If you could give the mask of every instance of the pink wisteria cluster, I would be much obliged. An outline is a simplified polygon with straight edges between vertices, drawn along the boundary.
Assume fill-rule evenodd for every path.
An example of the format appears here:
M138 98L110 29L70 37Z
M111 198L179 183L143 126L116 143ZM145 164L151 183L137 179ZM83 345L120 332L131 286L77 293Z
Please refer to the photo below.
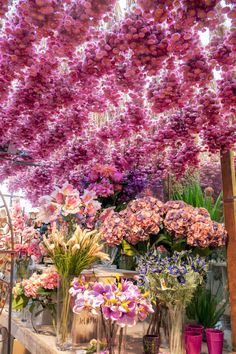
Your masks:
M85 310L90 312L95 315L98 315L101 311L105 320L114 322L122 327L127 326L133 327L139 320L144 321L150 313L154 313L148 294L143 294L138 287L132 281L124 280L109 283L97 282L87 282L83 279L74 279L69 293L74 297L74 304L73 311L78 314Z
M210 216L206 209L202 208L195 208L182 201L170 201L164 204L158 200L152 197L144 197L146 198L137 199L129 203L127 209L118 213L112 210L104 215L104 220L101 226L101 231L104 239L108 245L112 246L121 244L124 239L133 245L143 241L149 240L152 236L158 234L161 230L167 231L174 239L185 239L189 246L205 248L206 247L219 247L225 245L227 237L227 233L223 225L211 220Z
M92 220L95 216L97 212L100 208L100 203L96 199L96 194L92 191L85 190L82 195L71 185L67 183L62 186L62 188L57 188L51 195L45 196L40 199L40 211L38 215L38 220L47 223L53 222L62 218L62 220L66 220L66 218L74 217L81 222L88 222Z
M7 160L2 163L0 169L0 181L10 177L11 190L24 189L31 200L36 201L39 197L52 191L55 184L61 185L66 181L81 186L81 177L86 166L111 164L125 175L132 175L135 163L141 171L151 166L151 179L155 179L155 173L163 172L163 176L170 172L180 177L189 166L198 166L202 152L209 151L215 154L229 149L235 144L235 85L233 73L236 61L236 32L235 17L236 5L234 0L222 2L218 0L138 1L126 11L120 13L112 10L118 8L118 1L96 0L63 1L59 0L21 0L14 4L1 0L0 5L0 17L4 18L4 25L1 29L0 50L0 81L1 91L0 120L1 146L13 141L21 151L26 149L39 166L13 164ZM210 40L208 45L202 46L200 32L210 30ZM106 194L113 189L104 179L100 192ZM215 68L221 76L213 88L211 84ZM156 172L156 159L161 155L162 164ZM95 124L94 114L100 114L105 116ZM231 29L224 25L226 20L231 23ZM194 107L196 112L192 114L190 107Z

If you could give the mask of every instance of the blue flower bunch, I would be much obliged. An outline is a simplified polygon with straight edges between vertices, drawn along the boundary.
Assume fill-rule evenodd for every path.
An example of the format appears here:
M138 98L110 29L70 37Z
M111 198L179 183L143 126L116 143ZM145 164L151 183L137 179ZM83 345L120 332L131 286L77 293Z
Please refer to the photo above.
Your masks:
M196 288L201 282L205 274L207 266L204 259L198 256L193 255L191 251L174 252L172 256L158 252L157 250L152 250L144 256L140 258L138 265L139 279L139 286L149 289L161 300L166 302L181 301L185 302L189 300L193 294Z

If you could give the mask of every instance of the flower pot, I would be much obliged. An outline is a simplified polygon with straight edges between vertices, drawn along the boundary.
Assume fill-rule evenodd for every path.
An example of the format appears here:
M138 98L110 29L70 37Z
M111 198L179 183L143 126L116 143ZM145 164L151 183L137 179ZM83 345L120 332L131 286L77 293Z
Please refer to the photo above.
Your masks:
M157 354L159 353L160 343L160 337L156 335L145 335L143 338L143 344L144 354Z
M208 350L209 354L222 354L223 350L224 332L221 330L211 328L207 328L209 329L206 329L206 334Z
M186 354L200 354L201 352L202 338L202 334L191 332L193 331L189 331L185 332L185 344Z

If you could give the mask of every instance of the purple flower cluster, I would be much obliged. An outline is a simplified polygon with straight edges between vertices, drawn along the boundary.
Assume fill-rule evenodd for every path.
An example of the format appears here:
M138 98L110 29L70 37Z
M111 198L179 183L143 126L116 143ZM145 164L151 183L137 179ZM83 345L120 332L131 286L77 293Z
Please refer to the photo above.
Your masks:
M134 326L138 320L145 320L149 313L154 313L153 309L147 295L142 294L140 290L132 281L122 280L119 282L110 283L94 282L87 282L83 279L74 279L70 292L73 297L75 297L75 304L73 310L75 313L79 313L85 310L89 311L96 315L101 310L105 320L110 320L122 327L127 326Z
M185 251L181 252L175 252L172 256L160 253L156 250L152 250L147 254L139 259L138 267L139 277L139 285L145 288L151 289L153 293L163 301L169 303L173 303L176 301L182 301L183 305L191 299L193 293L205 274L207 267L204 259L198 256L195 256L190 252Z

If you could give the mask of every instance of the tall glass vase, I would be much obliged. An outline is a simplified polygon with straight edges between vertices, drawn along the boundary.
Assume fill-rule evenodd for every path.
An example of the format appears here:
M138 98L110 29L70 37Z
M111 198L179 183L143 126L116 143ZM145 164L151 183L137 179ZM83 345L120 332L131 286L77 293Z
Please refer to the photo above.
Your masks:
M60 282L57 293L57 334L56 345L59 350L64 351L72 349L72 340L71 331L73 318L73 314L71 302L71 297L69 291L71 284L72 279L66 277L60 276Z
M118 325L115 321L109 320L105 320L102 314L101 316L100 327L99 336L102 346L100 349L104 350L105 353L110 354L125 354L126 352L126 327L122 327Z
M183 329L184 315L184 309L182 305L178 304L174 305L170 305L168 306L169 318L169 345L170 353L173 354L183 354L184 352L182 336Z

